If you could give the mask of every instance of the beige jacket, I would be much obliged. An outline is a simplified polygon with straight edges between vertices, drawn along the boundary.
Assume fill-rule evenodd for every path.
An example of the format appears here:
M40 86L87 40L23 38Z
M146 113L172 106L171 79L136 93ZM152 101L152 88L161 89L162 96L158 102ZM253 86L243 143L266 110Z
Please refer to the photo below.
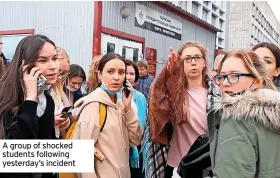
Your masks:
M100 88L98 88L87 96L81 99L84 101L82 105L75 110L74 116L79 116L78 125L77 129L74 135L73 139L94 139L95 144L95 148L103 154L106 159L102 162L95 158L95 174L85 173L80 173L78 178L130 178L129 157L129 146L136 146L140 144L142 136L142 130L139 124L137 116L132 109L126 113L122 113L123 104L120 100L116 104L112 102L107 93ZM100 132L99 123L99 103L104 103L107 107L107 119L102 132Z

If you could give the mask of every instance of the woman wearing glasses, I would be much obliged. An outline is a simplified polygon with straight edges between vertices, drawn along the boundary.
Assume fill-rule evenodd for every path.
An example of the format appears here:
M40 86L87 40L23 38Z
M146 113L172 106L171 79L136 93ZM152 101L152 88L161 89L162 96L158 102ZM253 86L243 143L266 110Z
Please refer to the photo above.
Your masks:
M215 81L220 87L224 94L219 104L215 107L215 111L221 116L221 122L216 126L218 130L215 132L210 151L214 177L244 177L248 178L273 177L280 177L280 161L279 157L280 141L279 137L280 123L280 94L276 92L276 88L272 82L268 77L264 61L257 56L253 51L238 51L232 52L225 56L221 62Z
M65 135L65 129L69 127L70 123L70 121L69 117L61 117L62 111L65 107L69 107L70 103L64 91L63 92L63 88L65 81L65 80L68 76L68 75L70 68L70 64L69 57L65 50L63 48L59 47L57 49L58 53L59 67L59 71L56 84L52 87L51 91L51 95L55 103L55 125L56 137L59 138L64 135Z
M143 153L146 177L153 177L168 178L172 177L173 172L173 168L178 166L182 158L188 153L191 146L199 136L206 134L207 130L207 111L211 108L214 95L218 93L214 91L215 87L207 74L207 61L206 50L201 44L194 42L186 42L178 49L178 55L172 48L167 65L163 70L151 86L150 94L151 98L149 105L149 119L145 127L145 132L143 142Z

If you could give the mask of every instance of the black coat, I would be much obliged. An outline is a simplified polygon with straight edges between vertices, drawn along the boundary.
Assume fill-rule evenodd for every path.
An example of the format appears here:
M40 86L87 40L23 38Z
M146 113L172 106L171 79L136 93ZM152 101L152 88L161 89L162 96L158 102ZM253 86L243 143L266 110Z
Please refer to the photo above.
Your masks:
M8 114L3 119L5 134L5 139L55 139L54 119L54 109L55 107L54 102L51 96L45 93L47 104L44 114L40 117L37 116L37 102L33 101L24 101L20 106L20 108L16 115ZM52 173L42 173L44 174L36 173L1 173L0 178L40 178L52 178Z

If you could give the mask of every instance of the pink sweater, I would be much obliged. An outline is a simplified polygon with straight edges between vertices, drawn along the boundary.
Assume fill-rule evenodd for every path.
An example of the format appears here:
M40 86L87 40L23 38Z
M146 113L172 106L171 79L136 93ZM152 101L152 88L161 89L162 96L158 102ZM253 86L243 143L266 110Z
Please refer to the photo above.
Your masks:
M174 129L174 123L173 126L173 133L172 138L170 142L170 147L167 160L168 165L174 167L178 167L181 160L188 152L191 146L199 136L206 133L207 125L207 116L206 112L207 96L207 89L199 87L194 87L187 90L189 104L190 114L190 120L182 125L176 125Z

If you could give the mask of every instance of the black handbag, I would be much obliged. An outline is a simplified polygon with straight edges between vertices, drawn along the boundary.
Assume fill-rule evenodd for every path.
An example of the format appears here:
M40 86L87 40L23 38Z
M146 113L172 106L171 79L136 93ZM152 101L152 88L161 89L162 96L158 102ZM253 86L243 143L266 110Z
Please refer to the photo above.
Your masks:
M178 174L183 178L201 178L204 176L205 170L211 166L210 151L210 142L207 135L203 135L199 136L191 147L189 151L186 156L183 157L178 167ZM211 176L212 172L210 170L207 176Z

